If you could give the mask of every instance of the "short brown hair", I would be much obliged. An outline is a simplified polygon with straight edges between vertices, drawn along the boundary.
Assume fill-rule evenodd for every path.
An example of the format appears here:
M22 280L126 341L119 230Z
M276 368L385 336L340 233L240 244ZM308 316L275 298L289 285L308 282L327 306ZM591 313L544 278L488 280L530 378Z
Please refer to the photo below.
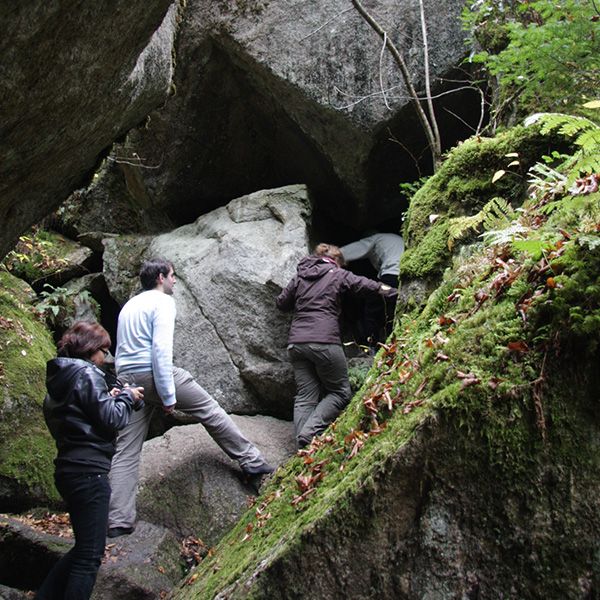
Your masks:
M111 344L111 340L109 334L100 324L86 321L78 321L64 333L57 345L59 356L75 358L89 359L98 349L110 348Z
M335 260L339 267L343 267L345 263L343 255L339 247L331 244L325 243L319 243L314 250L314 255L319 256L327 256Z
M140 270L140 280L143 290L151 290L157 287L158 283L158 278L161 273L166 278L171 270L175 270L173 264L169 261L159 257L144 261Z

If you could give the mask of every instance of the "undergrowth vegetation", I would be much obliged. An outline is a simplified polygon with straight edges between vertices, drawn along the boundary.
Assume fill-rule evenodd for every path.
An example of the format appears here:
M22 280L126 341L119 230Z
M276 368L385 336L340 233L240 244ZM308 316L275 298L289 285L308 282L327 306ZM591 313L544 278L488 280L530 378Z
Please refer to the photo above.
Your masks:
M508 2L499 2L492 0L477 0L468 5L463 17L465 26L470 35L473 52L470 58L472 62L483 64L491 75L494 94L492 110L492 124L498 124L539 111L575 112L586 115L583 104L591 91L597 90L600 83L600 38L598 34L598 23L600 19L600 8L595 1L567 0L558 3L551 0L512 0Z

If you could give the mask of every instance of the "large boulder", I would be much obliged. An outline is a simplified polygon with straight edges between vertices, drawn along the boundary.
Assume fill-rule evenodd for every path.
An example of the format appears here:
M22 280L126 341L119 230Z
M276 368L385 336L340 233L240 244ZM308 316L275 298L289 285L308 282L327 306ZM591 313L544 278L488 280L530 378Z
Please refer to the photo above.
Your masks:
M105 275L109 288L118 301L124 302L138 287L137 270L142 257L161 256L173 261L178 278L174 294L178 311L174 344L175 364L189 370L228 412L268 414L291 419L293 376L287 360L286 345L289 317L278 313L274 303L275 296L293 275L297 261L307 253L307 223L311 210L306 187L297 185L259 192L233 200L229 204L201 217L191 224L143 242L133 240L129 237L107 239L105 254Z
M1 3L0 21L3 25L0 53L3 57L0 84L2 123L0 149L0 257L10 249L21 232L44 217L73 191L87 181L101 153L117 138L144 119L149 112L165 101L171 85L172 67L172 51L177 9L171 0L160 0L150 3L140 0L115 5L108 3L92 3L81 0L66 5L38 0L27 3Z
M245 481L237 464L226 456L200 424L174 427L161 437L154 438L144 444L140 474L140 489L138 497L138 514L141 519L169 528L179 537L194 535L208 545L214 545L232 527L243 512L247 509L249 496L255 495L257 481ZM234 422L240 429L261 451L270 464L277 466L295 453L295 443L292 423L262 416L232 416Z
M415 179L430 167L425 138L396 65L388 52L381 53L381 40L350 4L342 0L310 1L293 5L283 1L231 3L190 0L186 5L176 46L175 92L163 108L153 113L149 123L131 132L124 143L114 147L114 157L123 157L119 172L108 173L103 186L120 198L128 194L132 204L151 206L153 212L163 209L175 224L188 223L231 198L257 190L300 181L307 182L326 218L356 229L398 218L406 207L397 183ZM432 86L437 95L435 103L444 145L448 147L473 131L463 124L479 120L481 98L476 90L456 81L461 78L454 71L466 55L460 16L464 4L462 0L425 1ZM405 57L414 85L423 94L424 72L421 29L418 2L383 0L370 8ZM459 87L463 90L441 95L451 87Z
M183 562L180 558L181 545L169 529L146 522L138 522L135 532L131 535L118 538L108 544L92 596L92 600L129 600L133 598L142 598L146 600L162 600L182 576Z

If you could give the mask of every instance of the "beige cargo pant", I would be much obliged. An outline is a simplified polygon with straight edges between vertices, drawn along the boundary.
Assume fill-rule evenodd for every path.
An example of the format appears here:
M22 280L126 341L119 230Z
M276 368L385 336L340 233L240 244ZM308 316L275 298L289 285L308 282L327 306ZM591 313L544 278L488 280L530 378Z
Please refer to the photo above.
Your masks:
M118 434L115 455L113 459L109 478L112 490L110 501L108 527L133 527L136 519L136 495L139 477L139 465L143 443L146 438L152 413L156 407L161 407L162 403L156 391L151 372L139 372L119 375L120 381L144 387L145 408L133 413L129 424ZM222 407L196 382L188 371L174 366L173 370L176 393L176 409L197 419L206 429L209 434L230 458L237 460L242 469L258 467L266 462L260 452L242 433Z

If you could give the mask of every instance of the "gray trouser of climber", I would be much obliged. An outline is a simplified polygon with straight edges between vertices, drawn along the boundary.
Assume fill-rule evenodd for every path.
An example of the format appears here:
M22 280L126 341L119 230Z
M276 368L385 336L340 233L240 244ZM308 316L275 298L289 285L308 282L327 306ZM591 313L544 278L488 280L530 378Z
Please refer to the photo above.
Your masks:
M132 414L130 422L118 435L115 455L113 459L110 474L111 493L108 524L109 528L121 527L128 528L134 526L136 517L136 495L139 477L139 466L143 443L146 438L153 410L163 405L155 389L152 372L122 373L119 377L122 382L144 387L144 408ZM208 433L228 456L237 461L242 469L260 467L265 461L257 448L244 436L236 425L215 399L202 388L186 370L174 366L173 371L176 394L175 409L194 418L205 427Z
M320 343L295 343L288 346L288 354L294 370L297 391L294 404L294 421L297 445L301 448L305 446L317 435L327 428L347 405L351 396L351 391L345 354L341 345Z

